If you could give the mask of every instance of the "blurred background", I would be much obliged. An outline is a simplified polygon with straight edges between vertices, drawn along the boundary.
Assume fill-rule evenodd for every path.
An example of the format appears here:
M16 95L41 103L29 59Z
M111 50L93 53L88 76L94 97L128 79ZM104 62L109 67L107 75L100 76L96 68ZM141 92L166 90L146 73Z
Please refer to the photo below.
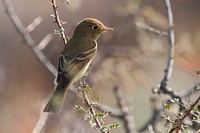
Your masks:
M67 22L64 26L66 35L71 36L76 25L81 19L88 17L93 17L102 21L106 26L113 27L114 31L102 35L98 40L98 53L90 66L89 75L84 78L89 84L92 89L89 94L90 98L95 101L98 97L102 97L100 102L112 107L118 109L116 98L113 92L114 86L119 86L125 99L132 107L136 129L142 128L146 122L151 118L152 112L151 100L152 95L151 90L159 84L163 76L167 60L168 41L166 36L157 35L151 32L145 30L144 25L150 25L158 29L166 31L168 25L163 1L153 0L71 0L68 6L64 0L57 0L58 11L62 20ZM37 123L40 114L48 99L53 92L54 84L54 77L38 59L31 48L27 44L16 30L6 13L2 2L0 2L0 18L1 22L0 27L0 133L31 133ZM199 58L200 42L200 0L174 0L171 1L174 18L174 22L176 37L175 48L175 66L169 86L178 91L185 91L200 80L196 75L196 71L200 69L200 62ZM35 42L39 44L46 35L57 29L57 25L53 23L54 19L50 15L54 13L48 0L43 1L39 0L11 0L15 10L26 28L34 19L40 16L43 20L39 26L34 30L30 32ZM94 132L94 129L90 129L84 119L84 114L74 110L74 105L83 103L79 98L72 93L68 92L63 110L61 113L49 119L45 132L50 133L79 133ZM47 58L56 66L63 44L58 35L54 35L49 44L42 49ZM125 133L122 122L116 118L110 117L104 121L107 123L118 123L122 126L111 131L117 133Z

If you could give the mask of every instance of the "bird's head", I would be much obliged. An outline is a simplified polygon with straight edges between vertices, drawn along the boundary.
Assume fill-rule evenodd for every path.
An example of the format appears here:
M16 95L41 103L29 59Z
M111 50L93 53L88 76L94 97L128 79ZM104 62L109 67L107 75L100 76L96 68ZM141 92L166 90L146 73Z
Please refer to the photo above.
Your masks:
M81 37L85 38L84 37L89 39L96 40L101 34L101 33L109 31L112 31L113 29L114 28L107 27L101 22L99 20L92 18L86 18L84 19L78 23L76 28L75 29L73 36L74 37Z

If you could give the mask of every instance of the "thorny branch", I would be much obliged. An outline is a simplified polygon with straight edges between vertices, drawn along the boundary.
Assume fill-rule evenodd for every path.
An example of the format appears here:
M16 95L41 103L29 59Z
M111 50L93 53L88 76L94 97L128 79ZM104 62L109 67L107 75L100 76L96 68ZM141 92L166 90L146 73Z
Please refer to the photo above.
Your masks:
M102 104L96 103L92 103L94 107L100 110L100 111L107 112L111 112L110 116L115 117L120 117L118 118L122 117L123 114L121 113L122 112L117 109L111 108L110 106L100 103Z
M89 108L89 110L93 117L94 116L96 115L94 108L92 104L88 98L88 97L84 89L81 89L83 96L84 100L86 104ZM94 120L96 124L97 128L99 128L102 133L108 133L105 131L101 130L102 128L102 126L98 118L94 117Z
M190 107L190 108L186 110L184 115L181 117L175 120L176 123L179 123L169 131L169 133L173 133L173 131L180 127L183 122L184 119L189 115L192 110L200 101L200 95L196 100Z
M61 21L58 13L57 8L58 8L56 4L56 0L52 0L51 3L51 4L53 8L54 13L55 17L54 15L55 19L55 22L53 23L57 23L57 24L59 28L59 32L63 41L64 44L67 44L67 40L65 35L63 26L61 26L65 23Z

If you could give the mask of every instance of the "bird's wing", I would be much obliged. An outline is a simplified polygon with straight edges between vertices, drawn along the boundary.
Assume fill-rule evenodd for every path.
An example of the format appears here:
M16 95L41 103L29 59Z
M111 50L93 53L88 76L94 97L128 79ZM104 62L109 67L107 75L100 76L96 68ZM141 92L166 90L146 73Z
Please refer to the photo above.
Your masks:
M65 55L61 55L59 59L58 68L58 73L57 82L59 81L61 77L65 74L65 77L69 72L69 71L75 67L76 66L78 68L83 68L94 56L96 52L96 46L93 47L88 50L84 51L80 53L74 57L72 57Z

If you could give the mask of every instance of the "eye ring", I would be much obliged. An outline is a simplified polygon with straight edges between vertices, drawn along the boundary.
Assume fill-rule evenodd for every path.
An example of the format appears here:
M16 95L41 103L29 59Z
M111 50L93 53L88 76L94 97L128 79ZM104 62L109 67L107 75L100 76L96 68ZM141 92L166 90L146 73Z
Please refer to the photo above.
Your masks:
M92 29L97 30L99 30L99 26L95 25L94 26L93 24Z

